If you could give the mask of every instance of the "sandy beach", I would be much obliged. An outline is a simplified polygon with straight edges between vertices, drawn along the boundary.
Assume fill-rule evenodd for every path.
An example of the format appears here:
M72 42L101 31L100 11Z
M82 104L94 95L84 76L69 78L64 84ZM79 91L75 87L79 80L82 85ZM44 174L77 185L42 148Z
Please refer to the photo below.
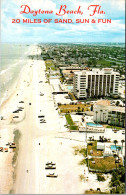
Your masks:
M35 56L33 60L30 59L26 61L26 64L16 85L15 90L2 106L0 114L5 119L0 121L0 146L5 147L7 142L12 142L14 138L13 130L17 129L21 132L21 137L19 141L19 150L16 163L12 166L13 151L9 149L9 151L0 153L1 162L0 169L0 175L2 179L0 183L0 194L7 194L10 192L16 194L82 194L91 188L95 190L99 187L104 191L108 189L109 178L104 183L96 181L96 175L88 172L86 165L80 166L79 163L82 158L82 155L74 155L74 151L73 147L77 146L80 147L85 145L85 134L73 133L68 132L65 126L66 122L64 116L61 117L55 107L51 90L51 87L47 81L45 74L45 64L43 60L37 60L37 56L42 52L38 47L34 45L31 50L31 54ZM56 169L54 172L58 173L58 178L47 178L46 174L53 171L45 170L45 165L47 161L54 161L56 164ZM84 173L85 168L85 175L89 177L85 182L80 180L80 176ZM46 123L40 123L38 116L44 114ZM24 108L22 112L15 114L12 112L21 106ZM45 95L40 96L40 92ZM13 117L18 115L18 119ZM22 101L25 103L18 103Z

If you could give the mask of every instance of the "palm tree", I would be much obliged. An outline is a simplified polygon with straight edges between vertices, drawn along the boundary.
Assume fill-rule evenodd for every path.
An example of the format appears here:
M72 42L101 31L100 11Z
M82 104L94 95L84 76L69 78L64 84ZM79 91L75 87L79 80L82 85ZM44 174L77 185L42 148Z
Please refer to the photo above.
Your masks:
M119 160L119 152L121 151L121 147L119 145L118 150L118 162Z
M113 156L115 159L115 164L117 170L117 165L116 160L117 154L113 154Z
M113 122L114 120L112 116L110 120L111 127L113 130L113 125L114 123Z
M115 145L119 142L116 140L114 140L115 147L117 146ZM117 147L116 150L117 152Z
M114 118L114 130L116 130L116 118Z
M126 140L121 140L122 144L122 147L121 154L123 150L123 144L125 141Z
M104 117L105 113L103 113L103 123L104 121Z
M122 183L118 180L115 180L114 185L116 188L116 193L117 191L117 187L121 185L119 184Z
M97 121L97 117L98 111L94 112L96 113L96 123Z
M101 114L100 115L100 123L101 121L101 117L103 110L100 110Z
M125 116L122 117L122 123L123 121L122 127L125 127Z
M80 107L78 107L78 112L80 112Z
M89 141L91 141L92 137L89 137Z

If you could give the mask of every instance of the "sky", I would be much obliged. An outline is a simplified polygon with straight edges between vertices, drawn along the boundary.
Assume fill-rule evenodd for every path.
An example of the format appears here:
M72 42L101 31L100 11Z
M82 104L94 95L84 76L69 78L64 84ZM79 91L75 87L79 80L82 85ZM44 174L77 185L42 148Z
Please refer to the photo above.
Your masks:
M1 42L30 43L36 43L53 42L63 43L98 42L125 42L125 0L1 0ZM52 10L54 14L39 14L34 17L32 13L24 14L19 13L24 10L20 5L26 5L30 7L30 10L38 10L40 9L45 11L48 10ZM62 4L67 6L66 10L77 10L80 5L82 10L83 14L66 14L62 16L57 16L56 13L58 13ZM99 19L111 19L111 23L84 23L76 23L76 19L89 19L90 21L94 18L97 22ZM93 10L91 6L89 10L88 9L89 5L97 5L101 6L101 10L103 10L106 14L95 14L94 16L90 16ZM54 23L54 19L72 19L73 23ZM32 22L35 19L41 19L43 23L22 23L23 19L31 19ZM12 19L20 19L20 23L12 23ZM46 19L52 19L51 23L44 23L43 20Z

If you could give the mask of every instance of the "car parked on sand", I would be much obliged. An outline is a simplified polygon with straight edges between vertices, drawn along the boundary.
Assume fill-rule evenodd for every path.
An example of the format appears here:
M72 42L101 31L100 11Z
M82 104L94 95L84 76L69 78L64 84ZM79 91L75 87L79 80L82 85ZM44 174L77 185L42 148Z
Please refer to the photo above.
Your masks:
M40 93L40 96L44 96L44 94L42 93Z
M45 119L40 119L40 121L44 121L45 123Z
M41 120L39 121L45 123L47 121L43 120Z
M14 113L19 113L19 111L17 110L15 111L12 112Z
M25 108L23 107L17 107L22 110L23 109Z
M22 109L20 107L17 111L20 112L18 111L22 111Z
M9 148L13 148L12 149L17 147L15 146L17 145L10 145Z
M40 123L46 123L46 121L40 121Z
M43 115L39 115L38 118L42 118L46 116Z
M47 165L46 164L45 169L56 169L56 166L51 164Z
M56 178L59 176L57 174L53 173L49 173L45 176L47 177L51 177Z
M24 103L24 101L20 101L19 103Z
M3 147L0 147L0 152L3 152Z
M7 152L8 152L8 148L4 148L4 151Z
M122 134L125 134L125 130L122 130Z
M55 165L57 164L51 161L49 161L45 164L48 165Z

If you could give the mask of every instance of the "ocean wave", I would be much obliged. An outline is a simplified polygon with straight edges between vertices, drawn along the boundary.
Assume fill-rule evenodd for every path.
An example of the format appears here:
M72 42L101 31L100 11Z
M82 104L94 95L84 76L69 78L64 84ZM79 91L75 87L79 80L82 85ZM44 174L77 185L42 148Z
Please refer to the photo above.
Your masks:
M9 65L9 67L3 70L1 70L0 75L2 75L9 71L10 70L12 69L10 68L14 68L18 65L24 61L24 59L19 59L16 63L12 64Z
M8 90L6 90L2 98L1 97L0 106L1 106L3 102L7 99L8 95Z
M23 60L21 59L19 59L16 63L11 66L13 68L17 66L18 64L22 63Z
M6 69L5 69L0 72L0 75L2 75L8 71L9 69L10 71L10 67Z

